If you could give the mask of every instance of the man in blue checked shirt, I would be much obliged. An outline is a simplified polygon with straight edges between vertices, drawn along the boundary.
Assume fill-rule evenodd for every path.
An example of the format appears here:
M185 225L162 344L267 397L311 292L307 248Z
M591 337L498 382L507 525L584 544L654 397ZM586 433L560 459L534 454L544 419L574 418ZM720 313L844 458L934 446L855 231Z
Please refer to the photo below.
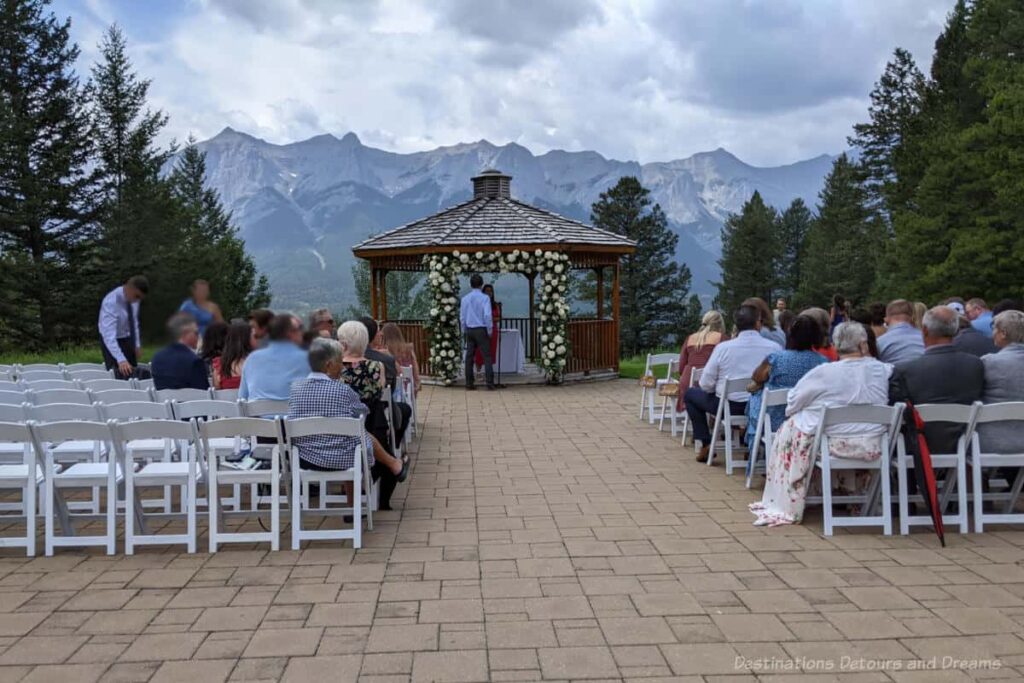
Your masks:
M308 354L308 360L311 371L307 377L292 384L289 396L289 418L328 417L363 418L368 411L355 392L339 379L343 369L341 344L333 339L319 338L312 341ZM303 468L321 471L347 470L353 467L356 447L360 444L357 437L330 435L312 435L294 439ZM406 480L408 470L407 462L390 455L372 435L366 434L363 446L379 464L387 468L399 482Z
M486 383L489 390L495 390L493 363L491 352L490 336L492 332L492 306L490 298L482 292L483 280L481 274L473 274L470 279L472 291L461 300L460 313L461 327L466 341L465 372L466 390L475 390L475 379L473 369L473 362L476 351L480 350L484 359Z

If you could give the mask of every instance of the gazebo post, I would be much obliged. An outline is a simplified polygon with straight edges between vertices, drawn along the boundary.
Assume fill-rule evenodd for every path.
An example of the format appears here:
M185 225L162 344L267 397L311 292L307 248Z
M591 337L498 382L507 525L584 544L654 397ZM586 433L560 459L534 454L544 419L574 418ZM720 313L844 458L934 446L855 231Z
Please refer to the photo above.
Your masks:
M387 297L386 280L388 272L385 268L378 272L381 285L381 291L380 295L381 309L379 320L388 321L388 304Z
M599 321L604 318L604 266L599 266L594 269L596 273L596 316Z
M370 266L370 316L376 319L377 317L377 271L372 260L371 259Z
M615 352L614 356L617 370L620 356L620 327L621 323L620 318L620 263L617 257L614 268L614 272L612 290L612 317L614 321L614 346Z
M530 343L528 348L532 350L534 356L536 356L536 347L537 335L534 304L535 298L535 277L536 273L531 273L526 274L528 281L528 299L529 325Z

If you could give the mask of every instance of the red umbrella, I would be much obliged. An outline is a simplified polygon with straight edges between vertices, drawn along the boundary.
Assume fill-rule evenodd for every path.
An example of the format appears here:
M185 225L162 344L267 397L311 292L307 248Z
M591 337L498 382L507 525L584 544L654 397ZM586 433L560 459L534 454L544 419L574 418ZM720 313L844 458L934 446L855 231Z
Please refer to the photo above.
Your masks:
M942 518L942 512L939 505L936 481L929 448L924 435L924 422L912 402L906 400L906 408L903 414L904 423L903 428L906 450L913 458L915 479L925 505L932 519L934 528L942 546L945 547L944 532Z

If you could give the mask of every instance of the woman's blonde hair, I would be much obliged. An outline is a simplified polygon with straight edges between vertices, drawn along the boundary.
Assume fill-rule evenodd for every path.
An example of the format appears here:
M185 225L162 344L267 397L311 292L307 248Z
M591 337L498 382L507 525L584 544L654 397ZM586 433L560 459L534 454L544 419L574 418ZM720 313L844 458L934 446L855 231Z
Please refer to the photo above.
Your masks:
M710 334L717 332L720 336L724 334L725 328L725 324L722 314L716 310L709 310L702 318L700 329L694 335L694 344L698 349L705 345Z
M912 323L914 327L921 329L924 316L928 309L927 305L922 302L914 302L913 306Z
M343 350L346 355L361 356L365 353L369 340L368 330L362 322L358 321L346 321L337 329L337 339L341 343Z
M381 338L390 355L397 359L408 348L401 330L397 324L388 322L381 329Z

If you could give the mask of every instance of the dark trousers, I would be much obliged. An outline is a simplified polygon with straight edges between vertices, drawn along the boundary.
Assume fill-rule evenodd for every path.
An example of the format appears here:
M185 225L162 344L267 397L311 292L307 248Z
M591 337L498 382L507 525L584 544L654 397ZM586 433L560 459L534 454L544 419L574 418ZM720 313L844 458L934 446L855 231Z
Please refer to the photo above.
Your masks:
M486 382L488 387L494 387L494 377L493 360L491 352L490 336L486 327L475 327L466 329L465 335L466 345L465 368L466 387L472 387L476 383L473 370L475 353L480 350L484 359Z
M716 394L708 393L699 387L691 387L684 393L684 403L692 426L695 441L699 441L706 446L710 444L711 436L708 420L709 415L713 417L717 412L720 400ZM745 402L730 401L730 409L734 415L743 414L746 406ZM728 433L725 438L729 438Z
M133 366L137 366L136 350L133 337L126 337L116 339L118 345L126 360ZM118 363L108 349L105 342L101 339L100 344L105 366L107 370L117 369ZM121 377L118 370L119 379L129 379L126 377Z

